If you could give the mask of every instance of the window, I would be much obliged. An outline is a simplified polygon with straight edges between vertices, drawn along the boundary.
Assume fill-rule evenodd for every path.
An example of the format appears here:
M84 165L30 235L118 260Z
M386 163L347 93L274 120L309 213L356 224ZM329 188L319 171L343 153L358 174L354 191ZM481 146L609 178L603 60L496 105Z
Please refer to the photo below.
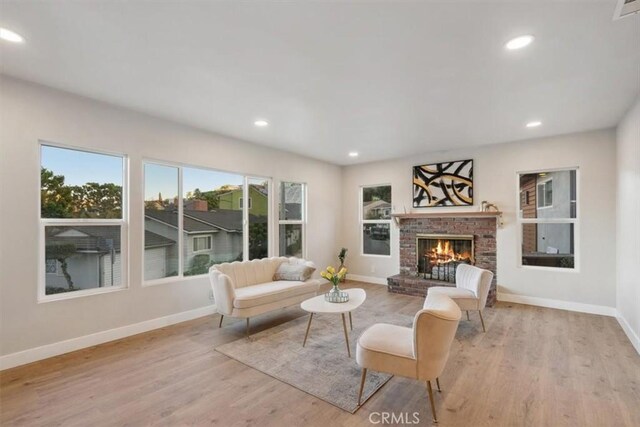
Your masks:
M270 180L265 178L254 178L232 173L201 168L145 162L145 239L144 258L145 281L151 281L173 276L181 277L207 274L210 266L218 263L267 257L269 253L268 229ZM242 201L248 198L250 207L243 207Z
M292 256L302 258L304 257L304 231L306 196L306 185L301 183L281 182L280 188L279 219L279 252L280 256Z
M46 274L56 274L56 275L60 274L59 265L58 261L55 259L46 259L46 267L45 265Z
M144 224L145 228L144 235L144 278L146 281L179 275L179 243L178 220L179 168L172 166L148 163L144 167L144 184L145 188L144 203Z
M211 250L212 246L211 245L212 240L211 236L196 236L194 237L193 238L193 250L194 252Z
M59 299L123 288L126 284L127 239L125 214L126 200L125 182L126 164L124 156L98 153L41 144L40 197L41 236L41 264L43 273L38 298L42 300Z
M538 208L552 207L553 203L553 179L548 179L541 183L537 184L537 191L536 189L537 199L538 203L537 204ZM541 177L547 177L546 173Z
M577 269L576 247L578 223L577 206L577 169L549 171L525 173L519 174L520 212L518 220L521 232L521 265L543 267L567 269ZM535 203L527 203L530 193ZM523 201L522 193L526 195Z
M239 200L239 208L242 209L243 207L243 197L240 197ZM252 208L252 199L253 198L249 197L248 209L251 210Z
M390 256L391 206L391 185L381 185L379 186L367 186L361 188L360 219L362 230L362 251L363 255L373 255Z

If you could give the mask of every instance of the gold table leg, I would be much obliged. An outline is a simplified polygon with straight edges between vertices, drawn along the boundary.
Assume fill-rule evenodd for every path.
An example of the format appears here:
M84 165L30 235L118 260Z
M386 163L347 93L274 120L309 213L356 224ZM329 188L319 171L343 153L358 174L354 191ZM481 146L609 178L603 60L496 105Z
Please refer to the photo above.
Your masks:
M350 326L350 330L353 331L353 329L352 314L353 313L349 312L349 318Z
M305 336L303 343L303 347L305 346L308 336L313 316L313 313L310 313L309 319L306 331Z
M347 349L349 359L351 356L349 342L348 334L346 325L346 321L345 314L343 313L341 313L343 325L344 332Z

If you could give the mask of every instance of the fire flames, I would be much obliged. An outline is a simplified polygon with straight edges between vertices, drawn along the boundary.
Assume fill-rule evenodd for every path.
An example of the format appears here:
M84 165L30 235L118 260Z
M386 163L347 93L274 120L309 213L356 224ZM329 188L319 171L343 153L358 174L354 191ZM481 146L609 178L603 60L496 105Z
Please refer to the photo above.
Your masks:
M441 241L443 240L438 240L437 246L431 249L431 252L427 254L432 264L443 264L456 261L468 261L472 258L469 252L465 252L457 253L454 251L453 246L449 240Z

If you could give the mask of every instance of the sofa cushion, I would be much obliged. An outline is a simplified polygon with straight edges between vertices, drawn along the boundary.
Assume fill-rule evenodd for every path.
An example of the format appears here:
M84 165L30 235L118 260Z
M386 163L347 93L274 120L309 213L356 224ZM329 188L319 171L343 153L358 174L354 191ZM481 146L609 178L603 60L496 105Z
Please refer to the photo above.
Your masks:
M291 297L308 293L314 293L318 290L318 280L310 280L306 282L296 281L288 281L280 280L239 288L235 290L235 297L233 304L235 308L248 308L274 302Z
M304 264L298 263L282 262L278 267L273 277L273 281L305 281L309 279L316 268Z

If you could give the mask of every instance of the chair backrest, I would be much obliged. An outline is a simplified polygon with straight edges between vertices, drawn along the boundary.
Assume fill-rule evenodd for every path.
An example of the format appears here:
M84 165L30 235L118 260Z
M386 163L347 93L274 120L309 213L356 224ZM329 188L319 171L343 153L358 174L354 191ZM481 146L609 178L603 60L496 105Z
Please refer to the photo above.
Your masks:
M417 377L421 380L433 380L441 374L446 364L449 354L451 345L455 335L461 315L461 311L456 303L449 296L437 294L428 294L423 309L415 315L413 327L414 337L414 354L417 360Z
M493 278L493 272L467 264L459 264L456 270L456 287L471 290L479 300L479 309L483 309L485 307L488 294Z

